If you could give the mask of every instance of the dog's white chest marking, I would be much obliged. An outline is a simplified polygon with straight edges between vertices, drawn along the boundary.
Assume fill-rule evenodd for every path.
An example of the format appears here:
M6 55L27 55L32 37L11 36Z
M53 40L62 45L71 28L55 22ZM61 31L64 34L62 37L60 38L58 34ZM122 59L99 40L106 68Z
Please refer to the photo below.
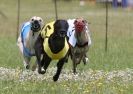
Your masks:
M33 31L30 31L27 35L27 37L25 41L26 41L25 45L27 49L28 48L29 49L31 53L35 53L34 47L35 41L36 41L39 34L39 32L35 32L33 35Z

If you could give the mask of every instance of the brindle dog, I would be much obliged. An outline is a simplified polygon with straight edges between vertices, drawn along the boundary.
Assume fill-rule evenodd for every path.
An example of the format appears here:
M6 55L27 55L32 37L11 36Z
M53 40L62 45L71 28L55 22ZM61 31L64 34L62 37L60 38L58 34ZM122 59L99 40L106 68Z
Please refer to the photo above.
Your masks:
M91 43L90 35L89 34L88 25L87 21L82 18L78 18L74 20L71 21L73 22L68 24L70 24L69 28L72 24L74 28L72 32L73 34L69 37L70 41L69 39L70 47L70 53L73 64L73 72L75 75L76 71L76 68L79 63L80 65L80 63L82 59L84 64L88 63L87 62L87 58L88 59L86 54L87 54L88 51ZM75 45L72 44L74 43Z

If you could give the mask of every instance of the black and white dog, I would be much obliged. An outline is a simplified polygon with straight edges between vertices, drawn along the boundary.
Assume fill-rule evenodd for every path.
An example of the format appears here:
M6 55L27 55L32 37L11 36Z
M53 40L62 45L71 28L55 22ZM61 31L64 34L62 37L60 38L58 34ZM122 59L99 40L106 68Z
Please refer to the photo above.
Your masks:
M56 73L53 77L53 80L56 81L58 80L60 74L64 64L66 61L68 57L69 46L67 42L66 35L67 37L68 24L66 20L57 20L55 21L54 21L45 25L45 26L42 30L35 43L35 52L38 62L38 73L43 74L45 73L49 65L52 60L58 60L57 65L57 69ZM42 54L43 56L41 59Z
M20 34L18 38L17 44L22 55L23 59L23 63L25 68L28 69L30 68L30 61L32 56L35 56L35 52L34 47L35 41L36 41L40 31L42 28L44 24L43 21L44 20L40 17L34 16L30 19L31 20L23 24L21 30Z

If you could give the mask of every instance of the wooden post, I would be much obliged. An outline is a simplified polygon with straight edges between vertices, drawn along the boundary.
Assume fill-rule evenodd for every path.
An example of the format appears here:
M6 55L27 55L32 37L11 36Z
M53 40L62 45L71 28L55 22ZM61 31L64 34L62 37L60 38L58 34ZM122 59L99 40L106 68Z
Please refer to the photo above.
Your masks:
M57 0L54 0L55 10L55 18L57 21L58 17L57 6Z
M20 0L18 0L18 4L17 17L17 26L16 37L16 41L18 37L19 28L20 18Z
M108 0L106 0L106 28L105 41L105 50L107 53L108 43Z

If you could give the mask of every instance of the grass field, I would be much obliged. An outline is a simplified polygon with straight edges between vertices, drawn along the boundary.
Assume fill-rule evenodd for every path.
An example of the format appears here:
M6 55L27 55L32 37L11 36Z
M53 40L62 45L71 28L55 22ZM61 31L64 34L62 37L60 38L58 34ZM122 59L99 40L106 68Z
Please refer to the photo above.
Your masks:
M105 6L97 5L93 5L90 3L86 3L86 5L81 7L77 0L72 0L72 2L57 2L58 8L58 17L61 19L66 19L70 18L83 17L92 24L88 27L90 27L92 40L92 45L88 54L91 61L85 66L81 63L78 67L78 75L72 75L72 67L71 60L69 60L69 63L66 63L63 69L63 71L58 82L53 82L52 77L56 71L55 63L50 65L46 74L44 75L40 75L35 72L23 70L22 60L20 55L16 44L17 16L17 0L0 0L0 60L0 94L60 94L118 94L133 94L133 34L133 19L132 10L130 11L126 9L120 9L122 8L115 9L109 8L108 46L107 52L105 52L105 29L106 31L105 24L106 20L105 19L106 15L105 10ZM34 15L41 16L46 23L55 19L54 5L52 0L21 0L20 19L20 25ZM32 61L34 62L34 58Z

